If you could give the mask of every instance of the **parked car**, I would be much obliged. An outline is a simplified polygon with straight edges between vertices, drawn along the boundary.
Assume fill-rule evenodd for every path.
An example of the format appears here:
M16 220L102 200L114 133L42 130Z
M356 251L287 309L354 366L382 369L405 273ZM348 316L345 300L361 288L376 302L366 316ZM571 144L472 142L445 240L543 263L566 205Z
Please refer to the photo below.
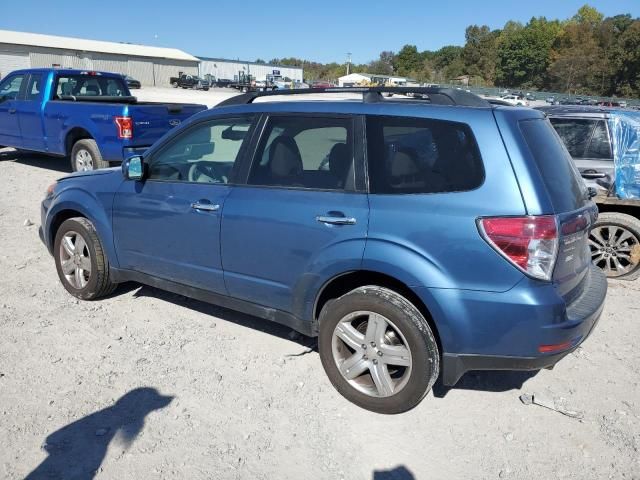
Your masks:
M419 404L442 372L443 385L453 385L469 369L537 369L553 365L587 339L601 313L607 287L605 274L591 264L586 238L598 212L549 122L539 110L492 106L475 95L451 89L426 90L430 101L382 98L383 87L363 90L362 101L252 102L264 92L237 96L191 118L140 156L129 158L121 168L63 178L49 187L42 205L42 238L54 259L60 280L70 294L89 301L111 293L119 282L134 281L231 308L290 326L306 335L317 336L321 362L336 390L360 407L383 413L401 413Z
M220 88L226 88L230 86L233 82L233 80L229 79L217 79L213 85L214 86Z
M553 105L557 103L556 97L552 96L550 96L545 99L546 103Z
M128 88L131 89L141 89L142 86L140 81L137 80L130 76L126 75L125 74L125 78Z
M604 270L608 277L630 280L640 277L640 200L627 199L623 200L609 194L615 176L614 153L616 140L612 134L609 121L612 113L621 110L587 106L576 106L572 107L541 107L564 143L584 180L601 194L594 198L601 212L589 238L591 256L595 265Z
M516 95L506 95L500 98L502 100L516 106L529 106L529 102L523 97Z
M139 102L131 94L122 75L110 73L60 69L31 69L12 72L0 82L0 145L57 156L70 156L73 171L107 168L112 162L120 162L127 156L142 152L168 131L196 113L206 109L205 105Z
M191 75L186 75L184 74L178 77L170 77L170 83L174 88L193 89L198 90L209 91L210 85L208 81L197 76Z
M333 88L336 86L335 85L329 82L325 81L316 81L312 83L312 88Z

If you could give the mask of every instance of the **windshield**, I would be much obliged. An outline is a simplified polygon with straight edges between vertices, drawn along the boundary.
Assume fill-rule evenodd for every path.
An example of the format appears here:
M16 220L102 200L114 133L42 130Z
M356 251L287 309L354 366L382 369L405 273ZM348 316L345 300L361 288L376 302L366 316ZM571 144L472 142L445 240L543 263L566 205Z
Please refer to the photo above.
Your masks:
M58 77L56 88L56 95L58 98L71 96L78 97L86 96L97 97L121 97L130 96L125 84L124 78L118 77L103 77L95 75L64 75Z

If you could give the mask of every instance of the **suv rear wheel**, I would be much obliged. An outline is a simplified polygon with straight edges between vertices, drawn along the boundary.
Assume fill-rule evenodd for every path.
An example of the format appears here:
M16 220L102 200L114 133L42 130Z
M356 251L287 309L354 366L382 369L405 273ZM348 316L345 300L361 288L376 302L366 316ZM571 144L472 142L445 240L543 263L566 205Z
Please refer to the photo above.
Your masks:
M409 410L417 405L431 389L439 374L439 354L436 341L428 323L418 309L406 299L392 290L376 286L364 286L356 289L337 299L327 302L320 315L319 352L323 366L332 384L345 398L361 407L378 413L395 414Z
M640 276L640 220L630 215L612 212L606 212L600 214L590 234L589 242L593 263L604 271L608 277L627 280L634 280Z

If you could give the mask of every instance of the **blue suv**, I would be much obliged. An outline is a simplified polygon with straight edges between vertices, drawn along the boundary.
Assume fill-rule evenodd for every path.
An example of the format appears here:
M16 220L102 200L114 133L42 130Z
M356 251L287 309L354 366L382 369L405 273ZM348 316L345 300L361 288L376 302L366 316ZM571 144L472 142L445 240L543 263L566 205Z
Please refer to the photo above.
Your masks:
M543 113L530 109L497 106L466 92L439 88L373 88L345 90L362 96L361 100L253 102L279 92L242 94L195 116L162 138L141 157L131 157L119 168L73 174L50 186L42 206L42 239L55 259L59 279L72 295L89 301L110 294L120 282L135 281L275 321L310 336L317 336L320 359L333 385L345 397L363 408L382 413L400 413L421 402L441 374L443 385L454 385L467 370L533 370L552 366L586 339L601 314L607 288L605 275L591 264L587 237L598 213L564 146ZM308 89L283 94L319 93L341 89Z

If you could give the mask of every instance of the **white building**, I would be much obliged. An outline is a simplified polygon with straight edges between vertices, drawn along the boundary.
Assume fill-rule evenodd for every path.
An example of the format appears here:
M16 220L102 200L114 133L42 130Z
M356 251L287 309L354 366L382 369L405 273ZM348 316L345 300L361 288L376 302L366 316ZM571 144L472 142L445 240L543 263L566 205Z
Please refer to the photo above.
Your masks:
M295 67L265 64L253 62L217 58L199 57L200 63L200 76L204 78L208 75L215 77L215 79L220 79L237 80L241 71L246 75L250 75L259 80L265 80L267 75L278 75L299 81L303 81L303 69L299 67Z
M353 73L338 78L338 87L348 87L360 84L364 82L368 83L383 84L391 83L396 86L402 86L407 84L407 78L403 77L397 77L379 74L359 73Z
M11 71L26 68L49 67L74 68L86 70L106 71L130 75L140 81L143 85L154 86L168 86L170 77L176 76L181 72L193 75L198 75L199 60L195 57L177 49L109 42L0 30L0 75L5 76Z

